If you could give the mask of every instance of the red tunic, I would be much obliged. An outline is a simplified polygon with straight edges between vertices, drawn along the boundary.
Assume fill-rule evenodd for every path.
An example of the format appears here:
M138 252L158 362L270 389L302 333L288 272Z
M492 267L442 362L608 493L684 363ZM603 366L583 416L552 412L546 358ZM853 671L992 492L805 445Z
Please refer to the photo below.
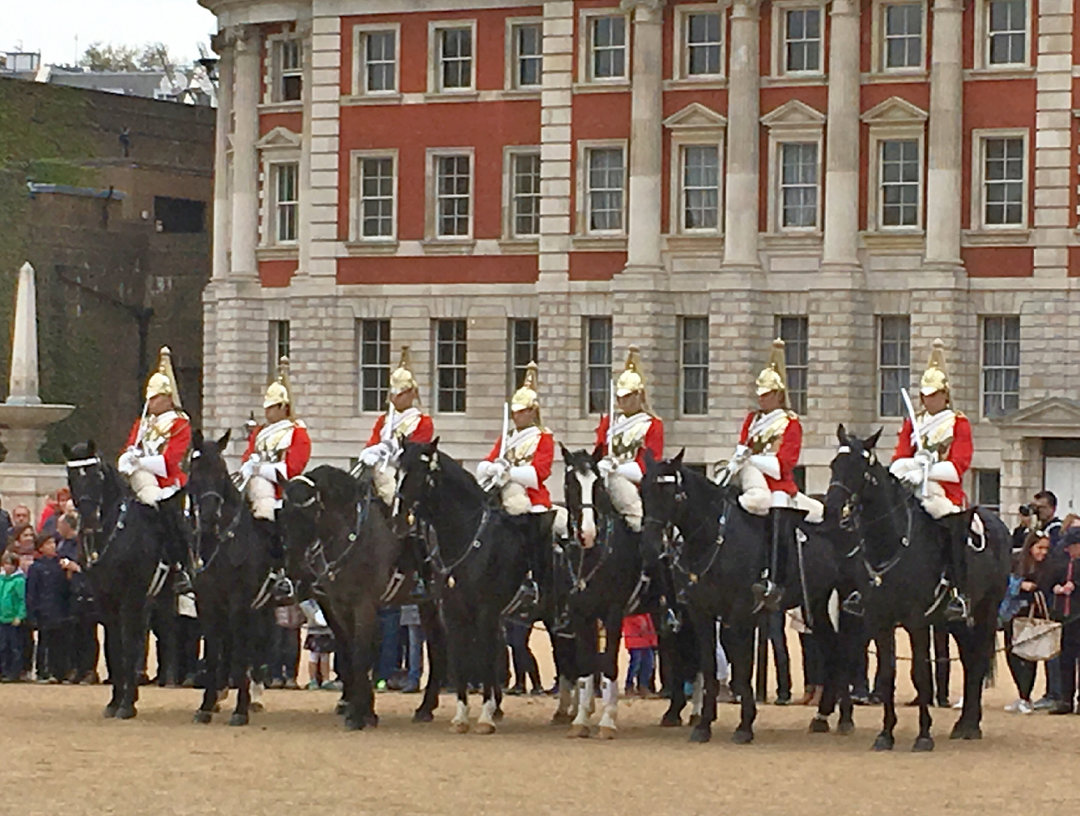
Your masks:
M176 417L171 424L167 441L160 453L164 458L166 469L166 476L157 476L159 487L164 488L171 486L183 487L187 480L187 475L181 468L181 464L189 448L191 439L191 431L190 422L187 416L178 411ZM138 438L141 420L136 420L129 435L126 447L131 447L135 445Z
M535 470L538 484L537 488L525 487L529 499L534 506L542 506L550 509L552 505L550 495L545 483L551 473L554 457L554 441L553 434L549 431L543 431L540 435L535 449L529 462L520 462L517 466L531 465ZM497 440L485 461L493 462L501 453L501 441Z
M634 459L644 474L646 467L644 454L646 450L651 451L655 461L660 461L663 457L663 421L657 417L653 417L644 437L643 443L639 448ZM600 449L601 455L607 455L607 434L610 420L608 415L603 415L596 430L596 446Z
M973 453L973 446L971 428L969 420L961 414L957 413L953 422L951 442L945 446L938 445L938 461L947 461L952 463L961 481L955 482L939 482L950 502L963 509L968 505L962 484L964 474L970 466ZM911 438L913 430L910 418L905 418L902 425L892 461L902 458L912 458L915 454L916 448Z
M434 427L432 418L428 415L421 414L417 426L408 437L407 441L414 443L429 443L434 437ZM367 443L368 447L375 445L382 441L382 431L385 423L386 413L380 415L377 419Z
M776 480L767 474L763 474L770 491L781 491L791 496L797 495L798 489L793 476L793 470L798 464L801 451L802 431L800 419L792 414L784 430L778 447L771 445L769 452L776 456L779 464L780 478ZM750 427L760 412L752 411L747 416L740 431L739 444L748 445Z
M282 460L286 466L286 478L291 479L301 474L308 464L311 453L311 441L307 428L298 423L293 428L290 443ZM246 462L255 451L256 439L265 426L259 426L253 430L249 438L242 460ZM279 486L275 485L279 498L281 498Z

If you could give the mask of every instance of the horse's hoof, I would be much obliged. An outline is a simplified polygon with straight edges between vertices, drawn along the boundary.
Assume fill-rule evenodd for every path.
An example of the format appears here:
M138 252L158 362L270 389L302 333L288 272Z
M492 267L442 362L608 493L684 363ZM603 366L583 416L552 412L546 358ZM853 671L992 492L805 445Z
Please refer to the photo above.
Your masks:
M739 745L743 745L750 744L753 739L753 734L751 731L737 730L732 734L732 743Z
M701 718L699 714L694 714L689 718L688 725L691 727L695 727L699 725Z
M434 717L432 712L423 709L419 709L414 712L412 719L412 723L429 723L433 721Z
M855 724L851 721L840 720L837 727L837 734L844 736L852 734L855 729Z
M928 752L934 750L934 742L933 737L925 736L923 737L918 737L913 745L912 750L914 752Z
M129 706L120 706L116 711L116 718L124 720L135 718L137 714L134 704Z
M363 719L358 719L351 716L346 716L344 719L344 726L347 731L356 731L363 730L365 726Z
M249 718L248 714L235 712L231 716L229 722L229 726L246 726L249 722Z
M334 711L335 715L342 716L346 715L348 708L347 702L343 700L340 700L336 703Z
M982 738L981 728L977 725L971 726L958 720L950 733L950 739L979 740Z
M193 723L204 724L209 724L212 720L212 713L201 709L195 712L193 718Z
M665 713L662 717L660 723L660 727L681 727L682 723L681 718L678 714Z
M963 739L968 740L982 740L982 732L980 726L974 726L964 735Z
M221 707L220 703L215 703L212 709L212 713L220 713L221 711Z
M822 734L830 732L830 726L828 720L822 718L814 717L811 721L809 727L809 733L813 733Z
M251 701L249 704L249 713L260 713L265 711L265 707L263 703L259 701Z
M491 723L479 722L473 727L473 733L481 735L487 735L494 734L496 730L495 725Z
M493 714L493 719L496 723L502 721L505 715L501 707L497 707Z
M689 740L692 743L708 743L711 739L711 730L709 727L697 725L691 732Z
M469 722L452 722L450 726L450 733L459 734L466 734L469 730Z
M588 738L590 735L589 727L587 725L571 724L567 732L567 738Z
M115 718L117 714L118 706L113 704L108 704L103 710L103 718L110 719Z
M879 752L892 750L894 746L894 739L891 735L882 733L878 735L873 745L873 750Z
M567 712L561 712L557 711L553 715L550 721L550 725L568 725L573 721L573 717Z
M615 740L617 731L614 727L599 726L597 736L600 740Z
M379 719L378 715L373 712L365 715L364 720L366 726L373 728L379 726Z

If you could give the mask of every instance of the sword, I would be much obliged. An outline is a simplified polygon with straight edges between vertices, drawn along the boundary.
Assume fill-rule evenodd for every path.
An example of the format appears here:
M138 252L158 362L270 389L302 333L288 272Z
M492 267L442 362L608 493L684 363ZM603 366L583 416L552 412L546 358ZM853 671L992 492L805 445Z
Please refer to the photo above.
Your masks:
M917 452L925 452L921 434L914 406L910 396L906 388L901 388L901 393L911 424ZM928 458L924 458L923 467L923 476L921 490L921 495L924 499L928 495L927 486L927 481L929 477L930 462Z
M505 452L505 442L509 427L509 403L504 403L504 409L501 434L498 441L498 452L495 460L502 458ZM494 485L492 477L488 477L481 485L482 489L486 491L492 488Z
M611 444L613 435L614 415L616 403L616 389L614 380L610 382L609 401L609 411L608 415L609 421L605 443L606 447L606 455L612 456Z
M146 421L148 410L149 399L145 399L144 405L140 419L138 432L135 440L134 447L140 448L146 431Z

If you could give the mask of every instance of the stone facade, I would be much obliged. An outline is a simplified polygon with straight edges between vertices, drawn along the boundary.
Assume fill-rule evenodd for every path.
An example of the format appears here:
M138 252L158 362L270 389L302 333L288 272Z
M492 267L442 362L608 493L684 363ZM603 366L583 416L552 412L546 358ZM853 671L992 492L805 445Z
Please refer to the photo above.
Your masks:
M510 375L510 320L536 319L544 420L568 447L590 446L597 417L586 412L587 325L589 317L612 317L614 370L633 342L642 348L653 408L665 419L668 451L687 447L689 462L710 463L729 454L741 418L753 403L752 378L766 360L778 315L805 317L807 328L804 464L807 490L825 490L838 421L863 434L884 425L889 446L901 417L879 415L880 318L908 317L911 379L917 378L937 336L946 343L956 405L972 418L977 452L967 487L989 501L1012 505L1042 486L1043 439L1080 436L1080 412L1056 411L1057 423L1021 426L985 414L987 317L1019 320L1019 362L1008 359L1009 407L1018 416L1078 395L1077 241L1072 6L1062 0L1028 3L1001 65L1001 32L989 29L992 0L915 2L922 21L912 42L920 56L896 71L885 54L883 14L895 4L834 0L830 3L684 3L655 0L448 3L383 0L377 3L199 0L219 16L221 69L213 278L205 293L205 401L208 426L238 428L254 406L269 374L270 321L286 321L300 411L313 430L314 459L345 466L364 442L377 413L361 410L358 321L389 318L392 351L408 343L427 407L436 405L435 319L462 318L467 324L467 411L434 412L437 432L452 453L472 462L486 453L497 430ZM470 155L468 233L444 241L435 230L434 163L443 150ZM619 230L591 229L588 150L622 145L624 213ZM882 142L917 143L917 218L896 229L884 214ZM684 222L684 148L718 144L716 227L690 230ZM376 154L393 158L393 229L369 241L357 219L365 194L358 179L360 161ZM682 412L682 317L708 317L708 412L690 416ZM515 236L507 148L527 148L539 153L539 219L535 235ZM813 145L812 218L796 230L786 221L785 144ZM275 164L281 158L299 168L299 225L289 241L275 242ZM446 26L469 29L471 82L453 90L440 86L440 32ZM689 68L689 17L718 14L720 66L704 77ZM625 67L618 76L594 76L596 15L620 19ZM516 24L540 26L543 83L516 87ZM1015 211L993 223L995 139L1012 139ZM392 87L366 87L366 47L373 30L393 37ZM300 42L302 93L285 101L275 97L281 40ZM804 64L791 65L788 12L810 10L821 30Z

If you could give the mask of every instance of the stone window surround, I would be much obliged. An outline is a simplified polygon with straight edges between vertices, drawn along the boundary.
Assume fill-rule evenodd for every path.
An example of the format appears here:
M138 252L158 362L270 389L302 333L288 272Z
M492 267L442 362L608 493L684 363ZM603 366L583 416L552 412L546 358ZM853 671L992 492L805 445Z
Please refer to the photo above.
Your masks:
M508 17L505 22L504 53L504 90L512 92L523 92L534 93L539 92L542 87L542 76L543 70L541 66L541 83L536 85L522 86L517 82L518 70L515 32L517 27L527 25L536 25L540 27L541 61L543 57L543 17Z
M425 166L425 243L442 244L474 243L475 209L476 196L475 183L476 162L475 157L475 148L470 145L460 147L431 147L426 149ZM467 236L439 236L437 229L437 195L436 184L437 174L436 163L440 157L469 156L469 227Z
M825 74L827 15L825 0L776 0L772 5L772 16L771 25L772 33L770 73L771 78L823 78ZM787 71L785 67L786 58L785 39L785 12L808 8L819 8L820 42L818 55L819 65L818 69L813 71Z
M579 84L595 87L616 86L622 91L629 87L632 67L631 63L632 45L632 24L630 12L620 10L619 5L609 7L595 7L579 9L578 20L577 45L578 45L577 80ZM621 16L625 19L624 72L623 77L605 78L593 78L591 68L591 21L598 17L614 17Z
M629 139L607 139L605 140L578 140L577 145L577 156L575 178L576 215L577 221L575 233L578 237L608 238L613 237L623 238L627 237L629 164ZM590 149L617 148L623 150L622 219L622 230L590 230L588 226L589 218L588 183L589 165L588 161Z
M398 192L399 178L398 150L394 147L385 149L355 150L350 151L349 165L350 169L349 222L349 241L353 243L366 244L397 244L399 196ZM361 229L362 207L362 181L361 164L363 160L371 158L389 158L392 162L393 185L392 196L392 231L390 236L364 236Z
M428 22L427 71L427 94L436 96L473 95L477 93L476 82L478 54L477 44L477 20L437 20ZM471 80L468 88L441 89L441 49L439 39L440 32L445 30L468 28L471 32L471 55L470 60Z
M926 73L928 22L928 4L933 0L923 0L919 3L922 15L921 42L921 58L918 67L889 68L885 66L885 7L892 5L915 4L909 0L873 0L872 11L871 42L871 67L870 71L871 75L902 76L920 76Z
M516 234L514 226L514 183L513 164L515 156L532 154L537 156L541 155L541 147L537 145L506 145L503 149L503 161L502 184L503 189L502 206L502 235L504 241L512 241L519 240L532 241L539 238L539 231L534 234ZM541 202L544 197L540 195Z
M922 235L925 229L926 155L926 132L927 112L899 97L891 97L864 113L860 119L868 125L867 200L867 233L877 233ZM919 165L918 226L884 226L880 224L880 145L884 140L914 139L918 141Z
M820 235L823 228L824 131L826 116L798 100L790 100L761 117L761 123L768 128L768 157L767 232L775 235ZM817 215L814 227L781 227L781 221L780 164L782 143L817 143Z
M352 46L351 93L353 97L384 99L400 97L401 40L400 35L400 22L386 22L384 23L358 24L352 28ZM395 51L394 78L394 89L390 91L366 91L365 62L365 33L392 31L394 35Z
M989 47L990 43L989 28L990 0L975 0L974 19L974 43L973 66L975 71L998 72L1009 72L1032 67L1032 28L1033 0L1025 0L1025 59L1023 63L991 64L989 60Z
M713 3L701 4L678 5L674 7L672 81L692 83L702 83L715 82L726 78L727 30L727 11L726 7ZM720 53L719 72L715 74L699 75L688 75L686 63L689 49L686 34L687 19L689 15L703 12L716 13L720 18Z
M284 164L296 164L299 170L302 137L278 125L255 143L259 158L259 237L257 248L262 251L278 249L287 251L291 256L295 255L299 241L277 242L275 229L276 181L275 167ZM298 172L297 185L298 202L302 202L306 181Z
M1031 181L1030 130L1026 128L978 128L971 131L971 194L970 231L976 233L997 233L1010 232L1026 235L1029 230ZM1023 194L1021 198L1022 216L1020 224L990 225L984 223L984 176L985 172L984 141L988 138L1023 138Z
M280 43L290 40L300 40L300 48L301 72L309 54L310 40L293 31L289 31L265 36L265 59L261 108L271 107L277 111L301 110L303 104L302 100L281 100L279 96L280 72Z
M692 103L687 107L664 120L664 126L671 131L669 161L669 218L668 233L691 236L717 236L723 234L724 220L724 185L726 118L698 103ZM719 164L718 191L718 223L716 228L687 230L684 225L683 194L683 147L705 145L717 147Z

